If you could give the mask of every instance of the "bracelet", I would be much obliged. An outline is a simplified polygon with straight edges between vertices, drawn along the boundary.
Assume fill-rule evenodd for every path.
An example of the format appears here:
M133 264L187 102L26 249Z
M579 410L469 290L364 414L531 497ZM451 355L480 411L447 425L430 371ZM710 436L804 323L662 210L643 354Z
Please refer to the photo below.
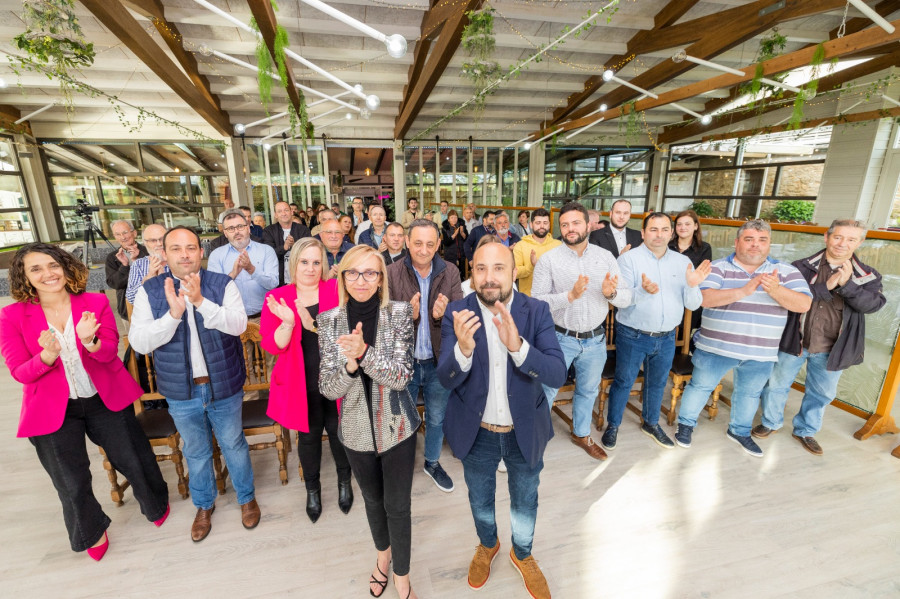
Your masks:
M293 330L295 325L288 325L284 323L283 323L278 326L279 329L288 330Z

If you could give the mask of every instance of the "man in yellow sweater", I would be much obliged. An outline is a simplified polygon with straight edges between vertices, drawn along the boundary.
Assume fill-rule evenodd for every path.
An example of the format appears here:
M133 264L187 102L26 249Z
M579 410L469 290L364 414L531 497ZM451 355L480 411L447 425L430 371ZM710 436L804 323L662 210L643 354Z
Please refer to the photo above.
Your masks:
M560 245L561 241L553 238L550 234L550 213L541 207L533 211L531 215L531 226L533 233L525 236L513 247L515 262L518 273L518 290L526 295L531 296L533 268L542 254Z

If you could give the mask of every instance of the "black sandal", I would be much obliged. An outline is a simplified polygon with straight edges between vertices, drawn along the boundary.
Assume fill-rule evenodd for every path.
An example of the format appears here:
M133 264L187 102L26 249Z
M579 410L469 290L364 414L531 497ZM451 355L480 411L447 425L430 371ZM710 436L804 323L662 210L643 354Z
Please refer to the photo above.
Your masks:
M381 591L377 594L370 589L370 596L377 598L382 596L386 589L389 579L386 573L382 572L378 566L377 560L376 562L376 568L377 572L386 578L382 581L377 579L374 575L370 576L369 584L375 584L381 586Z

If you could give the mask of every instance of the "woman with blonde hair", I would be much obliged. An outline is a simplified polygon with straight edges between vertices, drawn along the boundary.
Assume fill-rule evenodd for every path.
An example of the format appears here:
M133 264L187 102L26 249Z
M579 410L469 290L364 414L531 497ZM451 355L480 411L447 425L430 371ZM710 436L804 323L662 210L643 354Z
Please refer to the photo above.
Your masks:
M339 433L364 500L370 529L378 554L375 568L370 579L370 595L380 597L386 589L390 564L393 559L394 584L401 598L414 598L409 577L411 535L411 490L416 448L415 434L421 423L414 400L406 389L412 375L413 333L412 307L409 303L390 301L384 257L374 248L360 245L349 250L339 264L338 277L339 306L318 316L320 350L321 354L320 388L323 395L331 399L342 398Z
M343 513L348 513L353 503L350 466L345 451L338 438L337 425L340 405L323 398L319 391L320 360L316 322L317 315L338 305L337 281L329 278L328 263L324 245L314 238L308 237L300 240L292 246L288 267L292 283L267 292L260 322L261 343L264 350L279 357L272 372L267 415L286 428L299 431L298 454L303 471L307 494L306 513L314 524L322 513L320 473L323 429L327 433L338 476L338 505Z

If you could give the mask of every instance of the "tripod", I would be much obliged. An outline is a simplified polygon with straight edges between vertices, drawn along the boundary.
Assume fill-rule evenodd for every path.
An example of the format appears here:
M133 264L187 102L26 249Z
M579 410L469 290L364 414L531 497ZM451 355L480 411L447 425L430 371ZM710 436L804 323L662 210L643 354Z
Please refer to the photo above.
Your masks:
M83 224L83 261L88 269L92 268L90 258L88 247L89 241L92 248L96 248L96 242L95 233L112 249L116 249L102 231L94 222L90 213L82 214Z

